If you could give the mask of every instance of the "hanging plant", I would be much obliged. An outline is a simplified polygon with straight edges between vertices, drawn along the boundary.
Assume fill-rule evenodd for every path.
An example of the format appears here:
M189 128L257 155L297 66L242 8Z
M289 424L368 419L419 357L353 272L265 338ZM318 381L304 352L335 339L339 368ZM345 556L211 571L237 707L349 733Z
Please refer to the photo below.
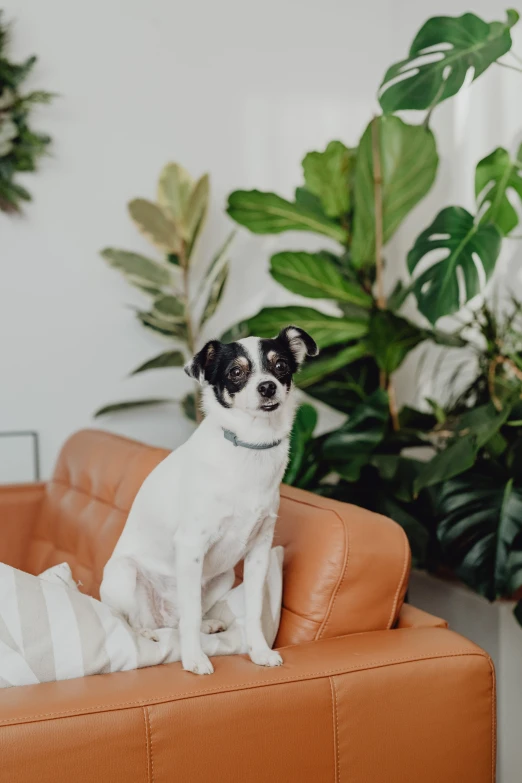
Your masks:
M7 212L19 212L23 201L31 200L31 195L16 179L18 173L35 171L38 159L46 150L51 141L49 136L33 131L29 125L30 113L35 104L47 103L53 98L53 93L42 91L23 92L23 84L35 65L37 57L32 56L20 64L12 63L7 57L8 29L2 22L2 14L0 10L0 210Z

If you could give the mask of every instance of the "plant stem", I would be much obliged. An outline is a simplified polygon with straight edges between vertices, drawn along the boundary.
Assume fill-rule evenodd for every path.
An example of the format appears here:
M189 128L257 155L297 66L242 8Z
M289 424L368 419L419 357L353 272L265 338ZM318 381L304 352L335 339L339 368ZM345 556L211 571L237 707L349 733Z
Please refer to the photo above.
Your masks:
M377 307L383 311L386 307L386 298L384 292L383 269L383 212L381 152L379 132L379 117L374 117L372 123L372 147L373 169L374 199L375 233L375 259L376 267ZM385 371L381 369L380 376L380 387L388 392L390 415L394 432L399 430L399 420L394 386L392 380Z
M522 58L517 55L516 53L511 50L510 53L513 58L518 62L521 64L522 64Z
M522 68L506 63L502 63L498 61L497 60L496 64L502 67L522 73Z

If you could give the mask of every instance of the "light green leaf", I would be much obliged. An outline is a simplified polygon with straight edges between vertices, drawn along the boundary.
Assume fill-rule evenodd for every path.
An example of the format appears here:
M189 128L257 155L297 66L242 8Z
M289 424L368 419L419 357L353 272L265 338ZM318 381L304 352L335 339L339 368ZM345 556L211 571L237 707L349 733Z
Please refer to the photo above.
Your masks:
M521 206L522 196L522 144L516 159L512 160L506 149L498 148L478 163L475 178L475 191L481 216L480 223L493 222L504 235L508 235L519 223L519 216L510 199L518 195L518 205Z
M147 361L132 371L131 375L135 375L142 372L152 369L180 367L185 364L185 356L179 351L167 351L169 352L164 352L153 358Z
M180 238L178 234L176 226L171 218L157 205L144 199L135 199L129 203L128 208L131 217L142 234L160 249L167 253L177 254L180 250Z
M224 292L228 277L229 268L227 263L221 267L216 275L215 275L210 288L209 294L201 320L201 326L214 315L220 302Z
M160 317L158 313L138 311L137 316L141 323L148 328L156 332L169 337L175 337L182 339L186 339L186 328L184 322L177 321Z
M313 338L317 344L321 348L358 339L365 336L368 331L368 320L364 318L350 320L327 315L308 307L293 306L265 308L247 321L249 332L261 337L272 337L278 334L283 327L293 324L307 331Z
M204 174L198 181L192 191L184 212L184 224L186 228L186 234L190 245L189 258L206 216L209 199L210 184L208 174Z
M213 258L205 274L203 281L203 285L208 284L219 270L225 261L225 258L229 248L235 236L236 231L232 231L228 236Z
M441 317L456 312L467 302L482 291L482 287L476 264L481 264L485 280L489 279L494 269L501 248L501 234L494 224L482 225L475 224L473 217L465 209L458 207L449 207L442 210L428 228L420 234L408 255L408 268L414 279L414 291L419 309L433 325ZM446 251L443 258L432 263L419 274L415 274L417 268L430 252L438 249ZM459 286L458 269L462 276L462 297Z
M177 402L176 400L165 398L149 398L151 399L132 400L110 404L101 408L95 412L94 417L96 418L106 414L143 408Z
M313 433L317 424L318 415L316 410L312 405L306 404L301 404L297 411L292 430L290 439L289 460L283 480L283 483L292 485L297 478L302 465L306 447L309 442L313 437Z
M174 296L170 295L164 295L157 298L154 302L152 312L157 317L169 321L178 322L184 320L185 308L183 302Z
M157 195L158 203L164 212L173 222L181 236L186 240L190 235L186 221L186 213L194 186L194 182L190 174L179 164L171 162L164 167L159 177Z
M520 17L513 9L507 12L507 23L495 22L489 24L472 13L467 13L459 17L433 17L425 23L414 40L407 58L391 66L386 73L380 88L380 104L386 114L401 110L427 109L438 104L457 93L463 85L469 68L474 68L474 79L478 78L489 66L510 50L512 44L510 30Z
M271 274L275 280L292 292L312 298L324 298L353 303L365 307L372 307L372 297L356 284L350 282L340 273L338 268L332 263L330 254L324 252L314 253L285 251L271 257Z
M333 218L341 216L349 212L351 207L350 183L355 163L356 151L348 148L340 141L331 141L323 152L311 152L306 155L302 163L307 190L320 198L325 214Z
M413 208L429 191L435 179L438 165L438 158L434 136L430 130L422 126L407 125L396 116L376 118L369 124L360 141L355 172L353 239L351 250L353 263L357 268L375 264L375 220L374 165L372 143L372 122L376 123L380 144L382 191L383 244L390 239L404 219Z
M170 271L167 267L155 261L135 253L130 252L113 248L106 248L101 251L101 255L107 262L110 266L121 271L129 281L133 285L149 293L160 292L163 287L171 283Z
M347 234L344 228L333 221L301 203L291 203L273 193L254 191L235 191L229 197L228 207L227 211L231 218L254 233L261 234L268 234L279 233L292 230L312 232L325 235L343 244L347 242Z
M335 355L324 358L318 358L307 362L299 372L295 379L298 387L302 389L306 389L326 377L365 356L368 352L368 348L364 341L360 341L348 347L338 351Z

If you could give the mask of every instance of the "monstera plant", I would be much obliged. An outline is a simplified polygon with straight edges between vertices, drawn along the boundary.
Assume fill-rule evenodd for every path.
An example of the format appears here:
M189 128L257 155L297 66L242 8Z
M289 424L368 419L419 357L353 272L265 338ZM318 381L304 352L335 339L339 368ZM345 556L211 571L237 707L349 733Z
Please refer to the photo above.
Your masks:
M489 597L514 592L522 581L522 556L519 478L509 471L520 449L522 418L519 409L521 367L512 356L499 359L491 377L480 405L468 398L459 410L429 400L424 410L396 407L393 376L410 352L425 341L470 350L469 336L461 327L449 333L439 327L440 318L460 312L483 288L494 272L503 241L512 237L519 224L522 201L522 150L497 149L476 164L476 209L471 212L459 205L444 205L426 228L420 232L407 255L408 280L399 282L391 292L385 292L383 275L388 243L411 210L426 196L436 179L439 157L430 121L436 107L459 92L471 68L474 81L495 64L522 71L518 58L511 54L511 30L520 17L510 10L505 21L485 22L474 14L430 19L417 34L407 57L388 68L378 93L382 114L372 118L358 143L352 145L333 140L321 151L308 153L303 160L303 181L291 201L269 192L237 191L229 196L228 213L233 220L258 235L300 230L325 237L325 249L315 253L295 248L276 253L270 260L271 276L291 293L331 302L328 312L314 305L268 307L228 331L226 338L249 333L271 336L284 324L294 322L311 332L322 350L296 379L302 391L347 415L346 422L334 431L314 438L316 413L308 402L299 410L292 438L292 451L286 481L386 513L406 528L417 563L444 557L445 551L458 574ZM503 464L487 483L478 480L481 491L472 496L468 483L476 480L467 471L482 471L494 454ZM418 123L406 122L395 114L403 109L421 112ZM413 297L419 314L414 320L404 315L403 305ZM411 447L424 447L428 462L412 457ZM500 381L507 372L509 393L500 394Z
M109 265L119 271L148 298L148 308L136 310L136 316L142 325L153 332L168 345L160 353L133 370L132 375L159 368L181 368L194 354L204 328L219 306L228 278L229 268L227 253L233 234L229 236L210 262L201 266L197 261L197 241L204 224L209 198L209 178L206 174L196 181L183 167L176 163L169 163L163 169L159 177L156 202L141 198L132 200L128 205L128 211L137 228L163 254L160 260L130 251L112 248L102 250L101 255ZM95 414L99 416L123 410L148 407L176 401L170 398L148 398L114 403L103 407ZM181 402L183 410L189 418L198 419L201 413L194 395L189 394Z
M36 63L36 57L32 56L21 63L13 63L7 58L8 30L2 22L2 13L0 10L0 210L7 212L19 212L23 201L31 200L31 195L17 180L17 173L34 172L39 158L44 154L51 140L49 136L33 131L29 124L30 113L34 105L49 102L53 96L51 92L39 91L23 92L23 84Z

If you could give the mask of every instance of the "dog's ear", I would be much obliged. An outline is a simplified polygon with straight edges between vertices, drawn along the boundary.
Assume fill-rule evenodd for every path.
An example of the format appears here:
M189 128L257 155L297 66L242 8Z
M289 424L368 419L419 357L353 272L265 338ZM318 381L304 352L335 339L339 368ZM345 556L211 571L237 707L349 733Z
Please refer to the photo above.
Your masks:
M221 347L221 343L217 340L211 340L204 346L184 368L186 374L200 383L205 381L209 381L212 369L216 361L219 351Z
M298 366L301 366L306 356L317 356L319 351L316 343L310 335L305 331L295 326L291 325L281 330L277 338L286 343L289 349L292 353Z

